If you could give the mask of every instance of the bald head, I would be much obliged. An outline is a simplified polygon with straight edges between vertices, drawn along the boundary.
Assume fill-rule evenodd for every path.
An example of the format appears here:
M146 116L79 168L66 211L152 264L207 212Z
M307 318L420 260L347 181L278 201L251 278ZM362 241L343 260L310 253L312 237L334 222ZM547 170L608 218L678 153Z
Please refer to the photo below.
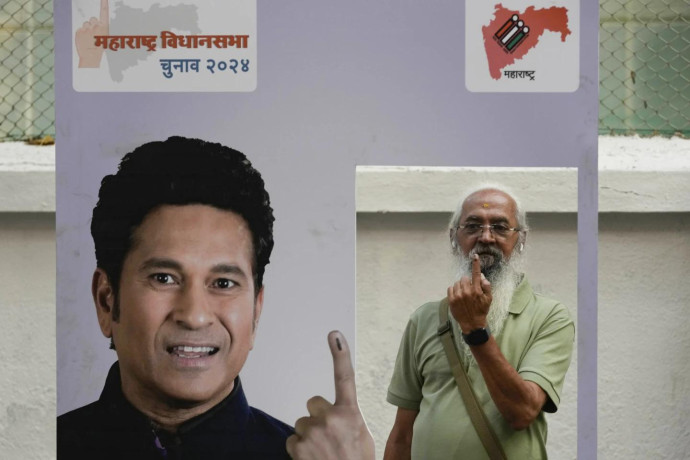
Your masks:
M466 201L475 196L481 192L497 192L503 195L508 199L512 200L515 206L515 214L514 216L517 221L518 225L521 229L527 230L528 224L527 226L526 214L521 205L520 201L510 189L501 185L495 184L483 184L481 185L472 187L467 189L451 218L449 225L450 228L456 227L460 222L463 209Z
M514 198L507 193L501 190L490 188L474 191L462 202L460 218L462 220L473 214L477 209L486 211L493 210L499 210L507 215L507 217L512 217L513 222L516 226L518 224L517 209L517 204Z

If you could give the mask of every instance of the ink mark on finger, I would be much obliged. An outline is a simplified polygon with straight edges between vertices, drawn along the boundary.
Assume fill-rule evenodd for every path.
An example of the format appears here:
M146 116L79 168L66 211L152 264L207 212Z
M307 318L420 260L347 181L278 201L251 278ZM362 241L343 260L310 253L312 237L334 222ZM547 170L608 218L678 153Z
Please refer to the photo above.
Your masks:
M342 351L342 346L340 341L339 338L336 337L336 344L339 351Z

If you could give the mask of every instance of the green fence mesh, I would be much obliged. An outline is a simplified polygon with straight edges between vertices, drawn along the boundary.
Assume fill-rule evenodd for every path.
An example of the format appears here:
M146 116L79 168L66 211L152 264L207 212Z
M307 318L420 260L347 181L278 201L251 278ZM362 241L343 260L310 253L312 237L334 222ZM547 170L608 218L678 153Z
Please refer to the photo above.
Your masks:
M686 137L690 136L690 0L601 0L600 7L600 85L599 133L654 135L667 135L680 134Z
M680 134L690 138L690 0L600 0L600 81L599 132L616 134L667 135ZM52 0L0 0L0 141L32 139L55 134L54 122L53 33Z
M33 139L55 134L54 119L54 80L53 67L54 63L53 18L53 9L52 0L0 0L0 141Z

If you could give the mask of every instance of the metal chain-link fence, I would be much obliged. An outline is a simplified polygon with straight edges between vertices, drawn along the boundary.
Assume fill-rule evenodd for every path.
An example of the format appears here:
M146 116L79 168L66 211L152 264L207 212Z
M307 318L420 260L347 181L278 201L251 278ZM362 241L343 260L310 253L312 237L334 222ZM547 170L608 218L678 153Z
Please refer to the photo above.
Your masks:
M668 135L679 134L690 138L690 0L600 0L600 86L599 129L600 133L653 135L657 134Z
M681 134L690 138L690 0L600 0L600 86L599 133L662 135ZM54 136L53 37L52 0L0 0L0 140L19 140Z
M0 141L37 139L55 135L54 110L54 76L53 7L52 0L0 0Z

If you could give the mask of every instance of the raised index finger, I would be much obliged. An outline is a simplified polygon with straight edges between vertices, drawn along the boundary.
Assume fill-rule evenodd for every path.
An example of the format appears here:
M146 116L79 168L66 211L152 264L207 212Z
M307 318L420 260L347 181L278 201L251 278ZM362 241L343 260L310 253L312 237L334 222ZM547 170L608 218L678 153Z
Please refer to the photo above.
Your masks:
M100 22L104 24L109 24L109 7L108 0L101 0L100 11Z
M474 254L472 264L472 286L477 287L481 285L481 269L479 256L476 254Z
M335 405L357 405L356 389L354 372L351 360L350 350L347 342L341 332L337 331L331 331L328 336L328 341L333 359L335 387Z

